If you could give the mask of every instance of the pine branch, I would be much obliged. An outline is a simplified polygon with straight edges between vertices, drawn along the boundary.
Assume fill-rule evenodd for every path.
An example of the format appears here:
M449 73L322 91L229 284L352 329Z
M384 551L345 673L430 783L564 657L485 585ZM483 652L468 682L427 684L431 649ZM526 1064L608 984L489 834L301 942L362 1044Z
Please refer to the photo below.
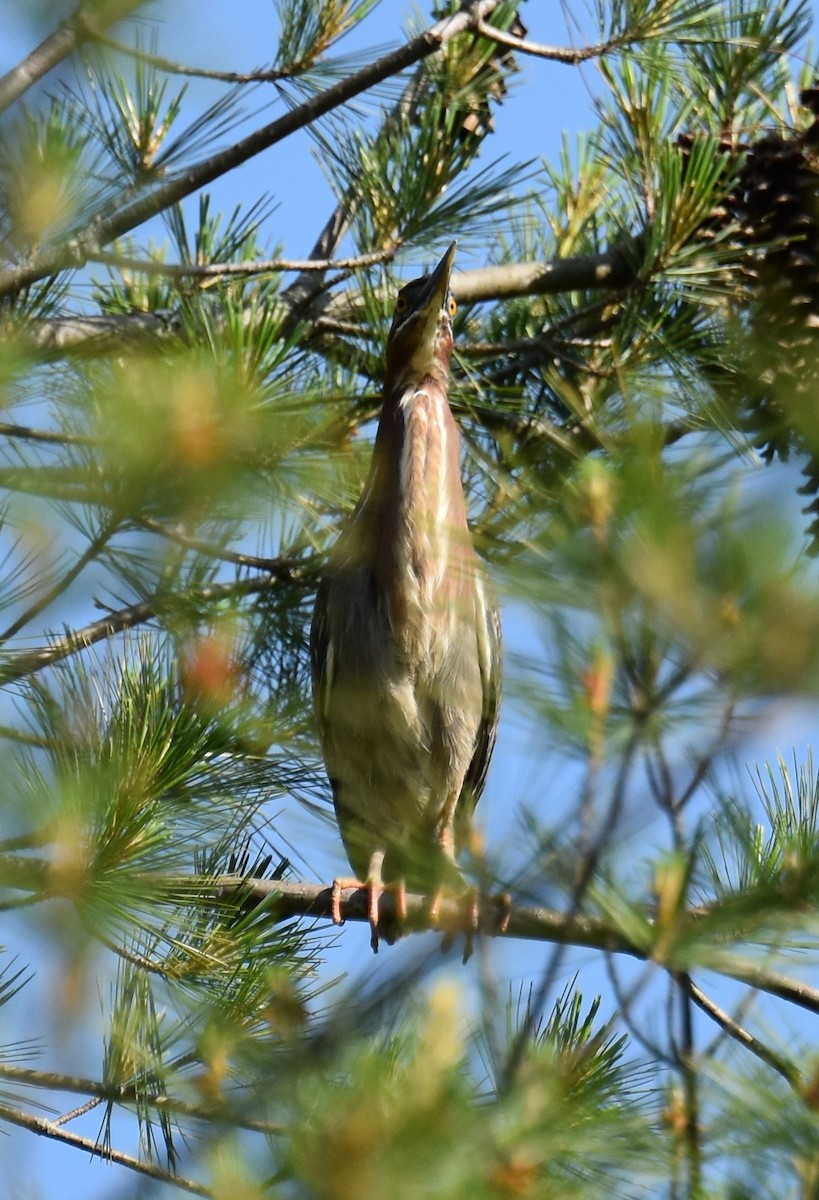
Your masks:
M457 13L438 22L398 49L387 54L289 111L281 117L170 179L160 183L143 195L108 214L96 217L88 227L68 244L46 252L0 274L0 297L15 295L30 285L67 268L81 267L103 247L287 137L377 84L436 52L452 38L475 29L476 22L492 13L502 0L465 0Z
M482 36L514 51L568 65L578 65L602 56L623 46L624 38L614 38L593 46L578 48L555 47L533 42L527 39L515 36L490 24L483 20L479 20L476 26L477 32Z
M94 261L113 266L118 269L171 278L215 279L226 277L249 277L262 274L286 272L309 272L352 271L392 261L398 248L393 246L389 248L347 258L331 259L282 259L252 260L221 263L171 263L104 252L89 257L89 261Z
M647 961L653 960L654 947L649 938L645 943L632 939L605 919L565 913L542 906L509 905L503 896L484 899L479 916L479 931L489 936L498 936L588 948ZM277 909L282 919L294 916L329 918L332 913L332 889L324 885L297 881L249 880L234 876L220 876L203 882L220 899L263 900L272 895L277 897ZM794 978L725 955L719 968L712 968L736 981L778 997L819 1016L819 989ZM408 932L438 931L451 935L465 935L471 932L471 905L457 899L445 898L441 901L436 921L430 918L428 897L409 893L406 897L406 919L402 927ZM344 920L368 921L368 893L364 886L343 888L341 892L341 915ZM382 898L382 911L387 918L395 918L394 898L388 890ZM684 917L693 921L713 915L714 908L703 907L687 912Z
M91 1098L94 1102L107 1101L125 1105L137 1098L134 1085L118 1085L85 1077L0 1063L0 1078L21 1086L78 1094ZM223 1105L196 1105L168 1095L146 1095L140 1090L139 1101L160 1110L198 1120L209 1121L215 1118L240 1128L267 1134L281 1133L283 1128L280 1124L252 1119ZM54 1121L54 1125L61 1125L73 1117L71 1113Z
M83 1149L95 1157L127 1168L159 1182L171 1184L191 1194L207 1197L212 1195L211 1190L195 1181L165 1170L151 1163L115 1149L107 1148L94 1139L72 1133L62 1128L55 1122L25 1112L0 1103L0 1122L4 1121L61 1143Z
M728 1013L722 1009L697 985L687 976L685 982L686 989L693 1002L733 1039L782 1076L791 1087L798 1090L802 1083L802 1076L796 1066L773 1051L760 1040L743 1027Z
M635 283L634 244L615 247L600 254L489 266L454 273L451 291L460 305L537 295L558 294L599 289L614 291ZM103 353L114 347L121 350L123 342L137 342L178 337L182 327L173 313L164 312L62 316L29 322L15 337L35 350L59 355L70 352ZM351 269L365 258L372 261L388 261L395 250L378 252L355 260L282 260L189 267L179 264L178 275L250 275L276 270L322 271ZM351 290L332 299L315 324L316 332L335 332L342 314L356 311L360 293ZM156 263L157 274L178 269ZM151 265L132 263L134 269L152 270Z
M166 73L233 84L253 84L261 82L273 83L296 76L303 68L299 65L287 66L275 69L260 69L248 72L225 71L192 66L170 59L163 55L129 45L115 38L97 32L94 37L95 42L122 55L130 57L137 61L156 68Z
M636 281L635 259L636 241L626 245L618 245L600 254L556 258L543 262L535 261L489 266L465 272L455 272L452 281L452 292L459 303L467 304L490 300L502 300L534 295L566 293L604 288L610 290L626 287Z
M284 582L293 584L302 580L303 564L285 560L271 560L268 573L262 578L243 579L214 584L185 593L181 598L161 592L145 600L112 612L97 620L54 639L49 645L25 651L8 654L0 662L0 686L32 675L117 634L148 622L182 603L189 607L213 604L232 597L262 593Z
M0 436L56 445L91 445L91 439L83 435L73 434L62 431L54 431L11 423L0 422Z
M153 518L136 518L140 527L160 537L205 556L235 565L256 570L277 572L281 566L281 560L263 557L230 550L225 547L212 544L202 539L188 535L178 528L170 527Z
M4 111L30 88L58 65L85 41L92 40L100 30L124 17L142 4L145 0L107 0L102 4L89 5L86 0L82 0L72 15L65 20L24 59L0 78L0 112Z
M166 311L64 316L28 321L24 327L14 331L14 342L23 351L28 350L56 358L73 352L91 355L105 353L124 345L155 344L160 341L170 341L182 333L182 324L177 314Z
M0 635L0 643L5 643L16 635L60 596L66 592L71 585L91 562L95 561L100 552L120 527L121 521L118 517L106 523L95 537L89 540L88 545L68 570L48 588L11 623Z

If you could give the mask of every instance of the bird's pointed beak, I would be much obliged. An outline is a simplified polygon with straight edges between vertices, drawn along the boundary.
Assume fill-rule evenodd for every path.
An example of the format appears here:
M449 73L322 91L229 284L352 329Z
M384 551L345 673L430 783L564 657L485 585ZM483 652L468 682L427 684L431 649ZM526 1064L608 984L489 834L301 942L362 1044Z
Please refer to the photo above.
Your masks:
M444 303L448 290L458 242L453 241L438 264L427 278L424 291L418 305L418 310L424 313L437 315Z

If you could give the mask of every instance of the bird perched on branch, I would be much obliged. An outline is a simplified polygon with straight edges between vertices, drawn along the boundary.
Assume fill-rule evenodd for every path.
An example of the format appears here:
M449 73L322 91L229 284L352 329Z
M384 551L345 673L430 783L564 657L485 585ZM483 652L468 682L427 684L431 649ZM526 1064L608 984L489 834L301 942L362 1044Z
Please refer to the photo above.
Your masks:
M456 248L453 242L433 272L407 284L398 294L387 344L383 403L369 476L362 495L335 548L317 598L311 634L314 695L322 744L343 843L358 880L335 880L333 918L340 923L340 887L367 884L372 948L378 950L379 900L385 884L396 885L399 921L404 886L429 894L465 887L455 859L468 834L473 810L483 788L496 733L501 667L501 638L498 611L487 597L479 562L469 534L460 471L460 437L448 403L448 370L453 347L452 318L457 307L448 287Z

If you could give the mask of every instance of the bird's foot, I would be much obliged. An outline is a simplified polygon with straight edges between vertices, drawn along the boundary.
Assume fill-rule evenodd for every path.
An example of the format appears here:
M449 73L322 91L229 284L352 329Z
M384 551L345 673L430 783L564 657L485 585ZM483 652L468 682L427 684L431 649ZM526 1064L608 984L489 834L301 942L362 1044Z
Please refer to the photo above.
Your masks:
M459 923L465 936L464 952L462 961L465 965L471 957L474 949L474 938L480 927L480 893L477 887L472 886L468 888L462 899L463 905L463 920ZM430 900L429 913L430 922L434 927L439 923L441 905L447 894L446 889L438 888ZM458 934L451 930L445 933L441 945L442 952L448 952L452 947Z
M463 897L463 915L460 931L464 932L465 940L462 960L465 965L473 955L475 936L482 930L496 936L505 934L508 930L512 907L512 902L508 892L482 898L479 888L471 886ZM437 925L440 917L440 907L445 894L444 889L438 889L431 899L429 912L431 924ZM444 936L441 947L442 952L448 952L454 944L457 934L449 930ZM487 919L489 915L487 910L491 905L491 918Z
M331 895L331 919L335 925L343 925L345 921L341 914L341 894L343 890L352 888L359 889L365 888L367 884L355 877L337 877L332 880Z
M512 910L512 899L508 892L503 892L491 897L497 912L497 921L494 932L498 935L502 935L506 933L509 926Z
M381 939L392 945L399 937L407 916L406 884L403 879L385 885L379 876L367 882L368 897L368 916L371 932L370 943L374 953L378 953L378 947ZM393 893L394 900L394 915L390 915L385 922L381 912L381 899L385 892Z
M381 875L381 863L374 854L365 882L355 877L338 877L333 879L331 889L331 918L334 924L343 925L345 920L341 912L341 896L345 889L365 890L367 894L367 915L371 932L370 943L374 953L378 953L378 947L382 938L390 945L395 942L406 919L407 911L406 886L402 879L394 883L384 884ZM393 893L395 912L385 924L381 914L381 899L386 891Z

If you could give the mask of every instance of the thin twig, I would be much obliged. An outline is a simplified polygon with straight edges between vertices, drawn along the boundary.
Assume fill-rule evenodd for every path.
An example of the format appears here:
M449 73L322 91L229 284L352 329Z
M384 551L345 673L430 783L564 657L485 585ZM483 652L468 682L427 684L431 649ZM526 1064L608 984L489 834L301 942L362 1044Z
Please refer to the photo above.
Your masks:
M5 643L17 634L32 620L45 610L50 604L67 590L89 563L95 560L98 554L120 526L121 522L119 518L109 521L89 543L84 552L80 554L74 564L49 588L40 596L0 634L0 643Z
M36 428L10 423L0 422L0 436L60 445L93 445L93 439L82 435Z
M88 1100L84 1103L66 1112L59 1117L54 1119L53 1123L55 1127L62 1127L71 1121L75 1120L102 1104L104 1101L101 1097L95 1096ZM3 1070L0 1066L0 1074Z
M690 977L686 975L686 988L693 1002L714 1021L729 1036L782 1076L793 1089L799 1090L802 1083L802 1076L796 1066L776 1053L736 1021L733 1017L718 1006Z
M688 783L680 795L677 802L680 811L689 802L707 775L716 754L725 746L735 711L735 703L731 700L725 706L717 733L709 745L696 760Z
M605 818L601 825L597 838L588 848L581 858L570 901L569 921L579 919L582 905L604 849L617 825L623 808L626 784L640 738L639 728L635 728L626 747ZM568 942L562 940L557 943L544 972L533 1003L511 1049L503 1082L503 1090L508 1090L523 1059L525 1047L535 1023L553 986L564 957Z
M260 69L249 72L237 72L189 66L154 52L131 46L111 36L98 33L92 39L97 43L116 52L127 56L170 74L201 78L233 84L248 84L262 82L277 82L295 76L307 68L300 64L293 64L277 69Z
M568 65L578 65L594 58L599 58L619 46L619 40L613 40L592 46L578 49L549 46L514 36L479 19L476 25L477 32L482 36L499 44L518 52Z
M616 1015L634 1041L642 1046L653 1061L671 1066L672 1060L659 1043L649 1038L645 1028L641 1028L631 1015L630 1008L635 998L650 980L653 973L657 969L656 964L650 962L643 968L639 978L631 987L628 992L624 992L615 964L614 955L610 952L605 952L604 957L607 975L613 991L616 1004Z
M702 1158L700 1120L699 1079L696 1066L692 1006L693 1001L690 990L690 980L686 972L673 972L672 984L676 989L681 1005L682 1045L677 1051L677 1064L682 1077L684 1104L684 1135L688 1173L688 1195L693 1198L701 1195L702 1173Z
M262 593L275 587L284 580L291 583L301 581L301 564L294 564L286 560L279 560L278 567L263 578L243 579L210 585L193 591L180 598L163 592L124 608L110 612L106 616L83 627L56 638L47 646L6 655L5 660L0 660L0 686L36 673L117 634L155 619L181 599L189 607L209 605L232 597Z
M211 1198L213 1194L210 1189L195 1181L165 1170L152 1163L137 1158L124 1152L103 1146L99 1141L73 1133L61 1128L56 1122L25 1112L0 1103L0 1121L5 1121L34 1133L71 1146L84 1149L93 1156L122 1166L160 1182L170 1184L192 1194Z
M101 263L118 269L174 278L217 278L281 272L307 272L352 271L392 261L399 246L394 245L388 248L347 258L329 259L267 259L217 263L168 263L160 260L132 257L102 250L88 255L88 261Z
M165 1094L151 1095L140 1090L138 1098L135 1084L117 1085L90 1078L0 1063L0 1078L22 1086L44 1089L49 1091L75 1093L89 1097L87 1102L55 1119L52 1124L60 1127L96 1105L108 1101L123 1105L137 1101L176 1115L207 1121L216 1117L241 1129L268 1134L282 1133L282 1124L243 1116L224 1105L196 1105Z
M258 556L228 550L186 534L178 528L170 527L153 518L142 517L138 519L139 526L174 543L212 558L239 566L277 573L281 565L281 559Z

